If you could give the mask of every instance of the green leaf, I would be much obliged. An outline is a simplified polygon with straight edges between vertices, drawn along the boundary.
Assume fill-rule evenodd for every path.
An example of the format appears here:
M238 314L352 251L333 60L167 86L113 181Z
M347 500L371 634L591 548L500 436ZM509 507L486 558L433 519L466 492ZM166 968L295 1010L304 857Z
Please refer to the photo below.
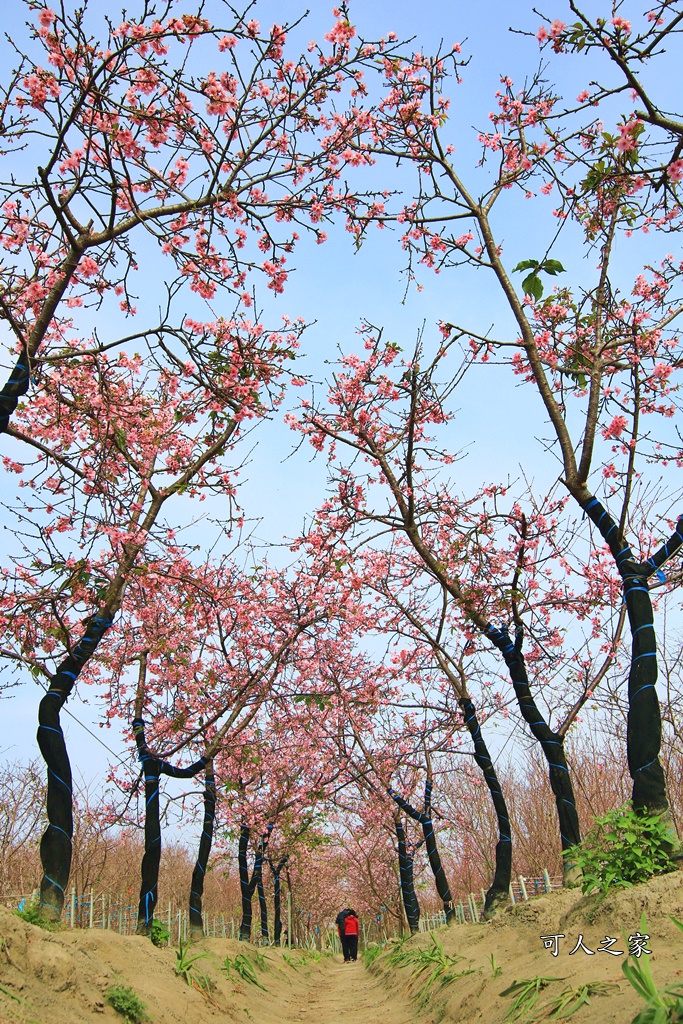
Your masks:
M530 259L528 259L519 263L513 268L512 272L522 271L532 269L536 269L539 265L538 261Z
M541 280L535 272L526 277L522 283L522 286L525 293L531 296L537 301L543 296L543 285Z
M549 259L542 264L541 269L550 275L554 276L556 274L565 272L565 269L559 260Z

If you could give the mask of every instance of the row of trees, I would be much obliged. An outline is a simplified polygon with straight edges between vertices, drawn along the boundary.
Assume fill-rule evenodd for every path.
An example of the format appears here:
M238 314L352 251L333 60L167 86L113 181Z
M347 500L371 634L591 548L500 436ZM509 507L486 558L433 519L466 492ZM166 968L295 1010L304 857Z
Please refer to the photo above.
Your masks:
M382 807L353 807L349 800L328 817L324 830L313 827L306 838L293 846L294 853L280 873L281 895L292 893L292 921L314 930L333 918L340 899L340 877L345 879L344 899L360 911L368 928L381 915L380 925L390 934L408 928L397 878L397 836ZM453 894L459 900L486 887L493 871L496 821L488 794L466 758L454 771L446 758L437 769L439 800L439 843ZM94 924L99 927L111 899L118 911L120 897L133 910L136 906L143 844L133 823L112 829L100 800L77 788L74 809L74 855L70 885L87 902L92 888L95 899ZM499 769L510 811L514 843L513 877L542 878L544 868L555 878L562 872L552 795L545 782L544 762L530 749L515 764ZM0 790L0 807L6 824L0 839L0 899L15 907L19 896L28 896L40 877L38 846L46 790L39 764L13 764ZM603 734L570 741L570 751L579 818L583 826L627 799L628 790L621 767L625 753L625 744ZM219 828L206 877L204 900L206 919L234 919L237 931L242 911L237 852L225 829ZM175 840L165 845L158 882L163 895L158 917L165 923L167 901L175 908L187 903L187 887L197 850ZM408 853L414 857L414 883L418 920L440 908L420 833L408 820L405 831ZM274 878L271 861L263 873L269 939L275 941ZM667 745L664 749L669 778L680 774L680 754ZM181 802L167 791L163 799L167 816ZM672 809L678 823L683 813L675 786L672 791ZM81 926L88 926L89 903L80 918ZM460 814L457 829L448 824Z
M59 920L73 860L72 777L60 716L78 681L98 686L106 719L128 722L142 769L119 777L124 800L111 819L139 810L145 832L138 930L152 930L161 856L160 777L204 779L203 827L190 890L191 928L201 933L203 883L218 821L239 840L243 938L251 937L254 894L264 915L263 865L270 860L275 875L343 809L371 835L387 829L395 837L407 922L417 929L413 858L423 845L448 919L454 916L452 893L437 841L439 827L465 828L463 811L445 805L439 778L444 762L470 754L490 798L496 824L486 905L490 917L507 898L515 847L510 808L485 736L487 721L514 713L540 745L555 802L565 884L575 884L581 829L565 740L587 706L626 714L626 747L634 807L663 821L673 863L683 859L665 785L652 586L671 591L662 569L683 545L683 523L671 511L681 447L676 429L681 262L664 252L680 225L681 125L641 83L641 73L676 43L677 4L665 1L634 25L621 16L592 20L570 3L576 22L549 21L537 38L559 56L587 52L604 58L606 79L565 104L538 73L519 90L505 77L476 168L463 167L449 135L448 89L468 72L458 46L438 54L410 53L394 38L360 40L343 4L323 42L300 54L289 40L297 25L260 26L252 12L221 8L226 24L178 11L172 0L96 35L88 13L31 3L33 29L4 93L2 206L3 290L0 306L15 364L0 397L5 472L17 484L6 510L13 533L0 596L3 660L45 684L37 739L47 767L47 827L41 842L41 908L46 918ZM273 294L282 293L300 230L324 242L322 226L340 218L360 248L371 225L400 227L409 284L427 272L486 276L503 305L499 323L456 324L452 311L405 356L381 328L364 321L358 335L363 354L342 354L323 400L317 392L284 420L328 460L330 490L283 559L250 544L236 489L251 433L283 406L290 385L305 386L297 351L306 322L289 318L269 329L256 312L249 282L262 274ZM489 421L460 423L454 412L459 394L504 395L515 378L528 390L540 431L550 430L539 457L561 480L539 490L527 465L513 482L460 471L462 449ZM548 219L533 235L503 240L518 203ZM373 186L388 163L399 164L413 199ZM629 276L636 236L654 258ZM676 737L680 686L671 672L671 727ZM545 293L547 282L568 273L577 283ZM202 500L219 527L209 543ZM513 457L516 427L499 444ZM582 250L598 267L578 274ZM135 296L164 281L150 302Z

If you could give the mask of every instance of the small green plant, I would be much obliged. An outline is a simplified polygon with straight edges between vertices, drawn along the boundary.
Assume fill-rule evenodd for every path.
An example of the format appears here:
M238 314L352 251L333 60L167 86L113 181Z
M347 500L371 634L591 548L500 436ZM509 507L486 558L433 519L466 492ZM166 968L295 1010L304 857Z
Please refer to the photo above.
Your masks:
M232 959L228 956L224 960L221 968L230 980L232 970L244 981L266 991L265 987L261 984L257 977L255 968L258 967L264 971L266 958L260 954L252 960L246 953L239 953Z
M122 985L115 985L108 989L105 996L105 1000L115 1011L119 1013L131 1024L144 1024L151 1019L146 1012L146 1004L142 1002L133 989Z
M405 957L409 957L409 950L405 950L404 947L407 940L404 936L400 938L393 939L386 943L381 945L380 948L385 954L383 966L389 969L396 967L402 967L407 965L408 961Z
M536 1003L542 990L551 983L566 980L562 978L547 978L541 976L526 980L514 981L510 986L500 993L501 996L515 996L514 1002L503 1019L511 1021L515 1021L524 1014L530 1012Z
M151 942L157 947L162 948L168 946L170 935L168 928L161 921L154 919L152 923L150 935Z
M492 976L495 980L502 972L502 966L496 965L495 960L494 954L491 954L490 959L491 962Z
M189 950L190 945L189 941L184 941L180 938L176 958L175 971L176 975L182 977L188 986L193 986L201 988L205 991L209 990L211 986L208 978L194 966L196 962L209 956L208 952L200 952L190 955Z
M264 971L268 970L269 965L271 962L271 958L265 954L260 952L259 948L255 948L251 954L252 958L259 970Z
M667 852L670 844L670 837L667 828L658 817L637 814L629 803L595 819L594 824L579 847L575 847L569 852L583 872L582 891L587 894L597 891L605 897L613 887L630 887L655 875L663 874L673 870L674 866Z
M25 922L51 932L60 930L61 926L61 921L48 921L41 916L40 903L38 896L25 903L23 907L15 911L16 915Z
M362 952L362 959L369 970L383 951L383 947L379 944L370 942Z
M643 955L639 960L631 956L622 965L623 973L633 988L645 1001L646 1005L633 1019L632 1024L679 1024L683 1019L683 984L679 983L658 990L653 980L648 955ZM644 912L641 917L641 933L646 934L647 925ZM672 917L675 924L683 929L681 923Z
M29 901L22 900L23 906L15 911L16 915L25 922L34 925L39 925L40 911L39 900L35 898Z
M670 919L679 930L683 931L683 923L672 915L668 915Z
M410 987L415 981L420 985L415 996L421 1006L434 997L436 986L439 990L460 978L473 972L471 968L455 971L455 967L462 962L464 958L447 954L438 938L432 934L430 947L412 945L407 938L392 941L385 948L381 969L386 970L394 968L407 968L411 971ZM374 955L372 962L379 954Z
M432 997L434 993L434 986L438 983L439 988L443 988L460 978L472 973L474 969L453 970L453 968L465 959L459 956L451 956L446 954L440 941L433 933L431 936L432 946L426 949L419 947L409 951L410 957L415 966L413 970L413 977L427 977L417 995L420 1005L425 1005Z
M566 1019L582 1007L589 1004L591 997L609 994L619 987L612 983L592 982L581 985L576 989L571 986L566 987L561 993L538 1007L537 1012L526 1022L529 1024L549 1018Z

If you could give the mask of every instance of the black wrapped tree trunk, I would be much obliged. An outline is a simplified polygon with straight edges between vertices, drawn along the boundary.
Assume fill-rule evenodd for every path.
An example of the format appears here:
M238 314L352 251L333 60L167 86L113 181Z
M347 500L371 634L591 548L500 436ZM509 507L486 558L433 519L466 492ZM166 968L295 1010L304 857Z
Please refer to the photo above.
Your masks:
M273 876L274 936L274 944L278 946L280 945L282 931L281 908L281 886L280 877L283 869L289 860L288 856L284 856L277 865L273 862L269 860L269 864Z
M262 891L262 869L268 842L273 826L269 825L266 832L261 838L255 854L254 866L250 878L248 867L248 848L250 833L250 827L243 823L241 828L238 849L238 863L241 895L242 913L239 936L239 941L250 941L252 924L252 901L254 893L260 883ZM261 891L259 891L259 899L262 915ZM267 935L267 910L266 912L266 937Z
M429 779L425 786L425 799L423 812L418 811L391 788L387 789L389 794L402 810L421 824L425 842L426 851L435 881L438 894L443 903L447 924L452 923L455 919L455 912L452 898L439 853L433 826L431 811L431 800L432 784Z
M40 842L40 855L43 873L40 885L40 914L47 921L59 921L62 912L65 892L70 873L72 854L73 820L71 768L60 720L60 712L71 692L78 676L112 622L107 616L94 616L87 620L84 636L74 650L59 666L51 680L49 689L39 704L37 742L47 768L47 790L46 809L48 824Z
M11 416L16 409L19 399L27 393L30 381L30 372L28 358L26 352L22 351L18 358L8 381L0 391L0 433L7 432Z
M257 881L257 893L259 902L261 931L261 937L265 944L269 944L268 915L267 903L263 881L262 868Z
M409 929L412 935L419 931L420 908L414 886L413 857L412 853L408 850L404 828L400 818L397 814L394 819L398 850L400 882L403 902Z
M490 624L484 633L501 653L507 666L521 713L534 737L538 740L548 765L550 785L555 798L563 857L563 883L566 888L579 884L582 876L580 871L570 852L581 842L579 821L575 803L572 782L564 751L564 737L557 732L551 730L537 706L530 690L525 660L522 652L523 629L517 628L514 644L507 628L495 628Z
M661 713L656 688L658 670L653 611L648 584L649 578L655 574L663 575L660 567L678 551L683 543L683 518L678 520L675 532L657 552L643 563L636 562L631 549L620 536L618 526L598 499L592 497L581 504L589 518L597 527L610 549L621 578L632 638L631 660L628 683L627 752L629 772L633 782L632 803L636 811L657 816L668 826L670 838L670 855L679 861L683 860L683 851L669 810L664 775L660 759L661 741Z
M251 886L248 865L248 852L250 829L246 824L241 825L238 847L238 864L242 910L242 916L239 935L239 941L249 941L251 937L252 907L252 900L253 890Z
M498 830L498 839L495 850L495 868L493 881L486 894L484 909L484 919L491 919L501 905L507 905L511 881L512 859L512 843L509 816L497 775L481 733L474 706L469 697L462 697L459 702L464 719L473 741L475 750L474 757L483 774L490 793L496 814Z
M212 760L207 760L205 770L204 807L204 819L197 860L193 872L191 884L189 917L190 921L190 934L194 937L202 937L204 933L202 914L202 900L205 876L212 845L215 823L216 801L216 791Z
M145 738L145 727L143 719L134 719L132 726L144 775L145 787L145 850L142 861L141 872L141 884L136 935L151 935L158 890L158 880L161 850L161 838L159 804L159 795L160 776L165 775L176 778L192 778L205 768L206 761L203 757L188 768L177 768L152 754L147 745Z

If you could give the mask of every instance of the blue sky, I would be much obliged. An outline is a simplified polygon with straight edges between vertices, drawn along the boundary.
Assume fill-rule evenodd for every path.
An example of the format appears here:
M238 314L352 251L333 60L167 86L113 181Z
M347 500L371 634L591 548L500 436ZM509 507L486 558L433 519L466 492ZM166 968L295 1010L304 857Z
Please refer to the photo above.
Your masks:
M423 324L428 338L439 320L465 324L482 334L496 321L499 335L505 331L509 316L481 274L435 275L425 270L422 275L423 292L411 291L404 303L403 252L391 232L372 232L359 252L354 254L349 234L329 229L330 240L322 247L302 245L291 262L298 270L291 275L285 294L274 300L260 291L267 320L284 313L317 322L304 334L302 371L319 380L325 375L325 360L334 359L337 344L347 352L354 347L354 333L362 317L384 327L388 336L409 350ZM416 36L414 48L434 49L442 38L447 45L458 41L472 58L461 85L453 89L450 133L458 157L473 167L478 155L475 129L486 127L501 73L510 75L516 83L537 69L540 57L536 40L509 33L509 26L536 31L540 20L527 2L448 3L437 0L354 1L351 5L352 18L363 36L373 38L394 30L400 38ZM540 402L532 392L511 387L507 371L488 371L484 390L466 383L454 404L460 409L456 447L470 446L474 456L461 467L463 483L518 476L520 462L545 485L555 470L538 445ZM324 499L325 471L323 460L312 461L306 448L288 459L296 439L276 420L261 427L253 440L259 440L240 495L247 517L261 519L255 536L274 543L297 533L305 516ZM34 683L27 682L4 707L0 728L0 756L11 759L36 756L35 725L38 694ZM511 262L534 255L555 228L551 220L512 209L500 225ZM102 777L108 755L102 746L67 717L64 722L75 771L89 780ZM548 75L569 98L575 96L590 78L590 63L566 59L554 61ZM307 23L296 31L302 47L331 27L331 5L314 0ZM252 14L264 25L292 19L304 9L304 3L267 1L257 3ZM17 39L25 6L12 0L5 12L5 28ZM124 754L128 742L116 728L103 730L101 737L116 754ZM93 709L75 697L68 708L98 733ZM561 258L574 278L586 269L583 253L569 250ZM382 171L377 187L394 187L396 180L390 167ZM568 18L565 0L555 0L548 14ZM87 9L94 17L112 8L98 0L91 0ZM3 67L8 58L0 46ZM83 698L92 697L84 687Z

